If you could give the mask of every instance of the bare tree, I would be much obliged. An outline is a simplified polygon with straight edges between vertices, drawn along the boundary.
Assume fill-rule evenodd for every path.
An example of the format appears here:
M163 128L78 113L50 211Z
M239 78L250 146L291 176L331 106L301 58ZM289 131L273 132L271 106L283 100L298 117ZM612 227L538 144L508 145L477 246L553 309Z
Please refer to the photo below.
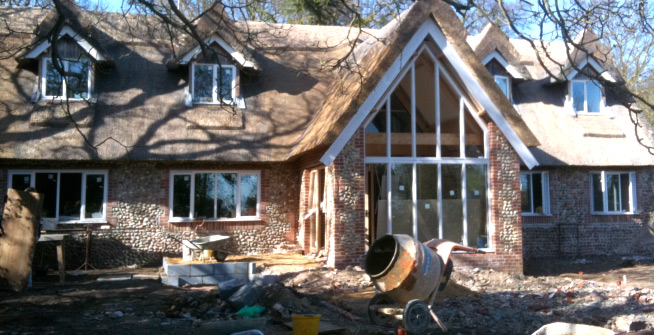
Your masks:
M620 91L621 103L629 108L637 134L641 128L640 118L643 114L654 115L654 106L651 99L653 78L654 37L654 10L649 2L642 0L626 0L617 2L613 0L539 0L532 2L521 0L444 0L457 12L467 29L474 34L489 22L501 27L510 36L526 40L536 52L538 62L554 80L568 80L560 75L569 65L611 90ZM124 0L122 10L126 13L140 13L158 19L157 28L166 31L169 37L171 49L175 52L180 40L190 39L200 46L203 54L219 57L207 43L202 31L198 29L196 17L208 11L213 12L219 25L220 33L244 45L256 48L257 37L249 31L246 24L237 27L231 20L244 21L255 20L273 23L297 23L349 25L355 33L355 38L348 37L349 48L354 51L361 36L366 34L365 28L382 26L411 5L409 0L224 0L218 3L207 0ZM609 82L601 73L585 73L575 61L581 54L592 54L614 63L624 79L624 83ZM67 0L3 0L5 5L52 6L58 10L65 10ZM566 46L566 60L562 61L550 53L544 41L563 41ZM356 71L356 65L351 62L352 51L340 59L328 60L323 63L338 69L346 65L352 71ZM590 39L578 39L579 34L590 30L597 36ZM67 76L53 49L56 67L63 77ZM10 57L20 50L0 50L1 57ZM650 147L639 135L639 142L654 154L654 147ZM57 30L53 28L48 39L57 40ZM555 73L546 64L554 64L560 71ZM600 41L611 48L596 48ZM88 2L79 2L84 6L89 7ZM98 143L89 144L96 148Z

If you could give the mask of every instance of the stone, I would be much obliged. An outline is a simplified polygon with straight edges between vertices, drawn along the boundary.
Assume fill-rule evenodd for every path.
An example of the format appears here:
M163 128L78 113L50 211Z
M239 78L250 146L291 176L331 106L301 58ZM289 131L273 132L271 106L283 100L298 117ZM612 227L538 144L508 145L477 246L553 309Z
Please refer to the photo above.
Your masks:
M247 280L244 278L237 278L228 280L217 283L219 290L219 295L221 299L226 300L233 294L241 287L246 284L247 284Z
M235 309L239 310L246 306L254 306L261 296L263 292L263 287L254 282L250 282L245 285L241 286L235 293L230 296L227 300Z
M125 315L120 311L116 311L112 313L111 316L112 319L121 318Z

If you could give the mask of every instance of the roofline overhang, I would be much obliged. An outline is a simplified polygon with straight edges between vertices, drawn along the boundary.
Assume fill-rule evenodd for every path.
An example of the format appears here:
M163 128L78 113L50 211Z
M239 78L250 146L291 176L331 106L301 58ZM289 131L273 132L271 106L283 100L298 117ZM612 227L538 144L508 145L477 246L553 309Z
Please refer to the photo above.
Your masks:
M81 48L92 58L96 61L103 62L112 62L108 57L104 55L88 41L79 34L73 30L70 26L66 25L61 30L58 37L68 36L74 39ZM48 39L44 39L43 41L30 50L25 54L19 57L19 59L37 59L52 45Z
M250 69L256 70L256 65L251 61L246 59L245 55L242 53L237 51L221 38L218 36L214 35L203 41L208 44L216 43L228 53L236 62L240 67ZM172 63L177 63L174 65L188 65L194 57L201 53L202 49L199 45L197 45L189 51L184 54L179 60Z
M506 60L496 48L495 50L488 55L481 61L484 66L493 59L497 60L507 71L511 75L513 79L519 80L523 80L527 79L518 72L517 69Z
M612 83L617 83L617 80L606 71L599 63L595 58L589 55L580 62L577 68L582 69L587 65L589 65L594 68L594 70L598 72L602 78ZM580 71L575 68L571 66L569 69L573 70L567 75L562 76L568 81L572 80Z
M490 117L496 124L512 146L526 166L531 169L538 165L537 160L482 87L471 71L456 52L434 20L430 18L417 29L404 48L375 87L367 97L352 118L320 159L325 166L330 166L370 113L407 64L413 60L412 56L420 47L427 37L431 37L442 51L447 60L451 63L454 70L471 94L487 112Z

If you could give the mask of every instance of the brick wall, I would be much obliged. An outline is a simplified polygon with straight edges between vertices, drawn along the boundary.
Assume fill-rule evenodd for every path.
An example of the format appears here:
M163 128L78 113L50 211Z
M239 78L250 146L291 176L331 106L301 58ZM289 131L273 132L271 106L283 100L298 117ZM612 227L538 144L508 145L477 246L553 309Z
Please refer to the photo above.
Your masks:
M654 187L654 168L608 168L609 171L636 171L637 213L628 215L591 215L590 177L588 172L601 170L602 168L558 167L553 169L548 169L550 184L549 183L551 216L523 216L524 254L526 259L535 258L607 256L626 255L651 255L654 248Z
M80 163L74 165L74 169L98 169L109 170L108 183L107 224L94 226L89 262L96 267L114 267L134 264L147 265L160 265L163 255L181 255L181 246L168 236L175 237L180 240L218 233L232 235L230 248L233 253L259 253L268 252L282 242L295 240L294 224L297 220L297 197L300 182L299 173L293 165L286 164L244 165L219 165L213 164L177 165L173 167L155 163L138 163L106 165L98 164ZM169 173L170 169L179 170L261 170L261 199L260 210L261 220L244 222L198 222L168 223L169 207ZM71 236L66 244L67 269L75 269L84 262L86 225L77 224L61 225L57 227ZM25 164L0 167L0 186L6 189L7 170L34 169L60 170L73 168L71 164L54 162L50 164L29 165ZM56 267L53 245L46 243L37 245L34 263ZM101 225L110 229L100 229Z
M362 127L355 134L330 166L326 170L326 189L327 197L326 201L327 207L326 213L328 248L328 265L338 267L360 264L366 248L365 205L364 146L364 132Z
M491 246L494 251L486 254L453 254L455 267L478 268L490 268L507 272L523 273L523 254L520 208L520 182L519 178L520 158L494 123L488 123L489 135L490 178L491 188L491 220L489 231L491 238Z

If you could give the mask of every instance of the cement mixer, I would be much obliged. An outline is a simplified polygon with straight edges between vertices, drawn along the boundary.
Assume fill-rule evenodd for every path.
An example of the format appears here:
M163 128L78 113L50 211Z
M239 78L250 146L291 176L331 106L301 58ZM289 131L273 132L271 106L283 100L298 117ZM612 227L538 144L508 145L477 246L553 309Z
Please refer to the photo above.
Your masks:
M453 263L449 258L452 251L481 252L477 249L457 244L451 241L434 239L423 243L407 235L397 234L383 236L373 243L366 257L366 271L375 286L381 293L376 294L370 301L368 307L368 314L371 320L376 324L388 326L401 320L404 328L407 332L419 334L425 332L432 318L443 331L448 331L446 327L439 319L432 308L437 293L445 288L452 271Z

